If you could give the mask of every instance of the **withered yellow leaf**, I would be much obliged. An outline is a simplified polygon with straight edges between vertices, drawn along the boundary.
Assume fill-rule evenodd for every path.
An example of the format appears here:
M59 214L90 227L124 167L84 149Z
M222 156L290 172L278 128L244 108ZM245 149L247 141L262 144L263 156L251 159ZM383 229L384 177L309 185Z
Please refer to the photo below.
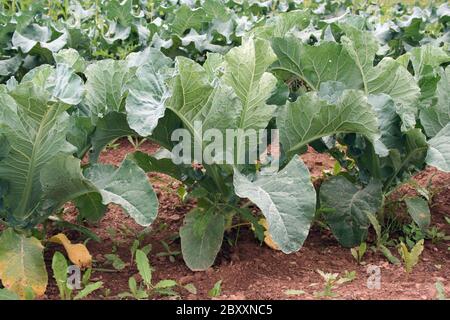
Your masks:
M25 298L27 290L31 289L36 297L44 295L47 285L48 277L43 256L43 246L39 240L33 237L27 237L24 235L16 233L13 229L8 229L2 232L0 239L0 279L4 287L20 296L21 300Z
M92 264L92 257L85 245L81 244L72 244L70 240L64 234L60 233L50 238L49 241L55 243L62 244L66 251L71 262L81 268L90 267Z
M268 230L269 227L266 219L262 218L258 221L259 224L263 226L265 230L264 233L264 241L267 246L274 250L280 250L280 249L276 243L273 240Z

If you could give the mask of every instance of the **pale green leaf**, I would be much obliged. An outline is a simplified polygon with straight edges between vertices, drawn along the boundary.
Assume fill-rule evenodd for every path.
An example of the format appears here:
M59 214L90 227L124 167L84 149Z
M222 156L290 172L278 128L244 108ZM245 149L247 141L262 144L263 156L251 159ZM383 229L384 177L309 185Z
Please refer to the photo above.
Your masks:
M0 134L4 135L10 146L13 146L5 156L0 163L0 175L9 185L9 192L7 196L10 211L19 221L33 214L38 207L42 193L42 186L40 180L41 171L47 163L60 153L68 154L74 152L74 147L68 144L65 138L68 126L68 116L65 111L68 106L60 103L49 103L49 94L43 89L37 87L31 82L26 82L17 87L10 95L0 93Z
M359 133L366 136L370 140L375 140L379 135L377 117L372 107L368 104L367 99L361 91L350 90L346 90L341 96L335 104L330 105L325 100L321 100L315 93L308 93L300 97L294 102L289 102L286 106L280 113L277 119L277 125L280 130L280 140L287 153L291 155L298 152L308 144L320 138L338 133Z
M131 78L129 88L129 93L126 100L126 106L127 116L130 127L142 136L149 136L157 124L159 119L164 116L164 104L169 95L169 91L166 85L166 81L172 76L172 71L169 69L172 63L171 59L164 56L160 51L153 49L150 53L150 61L138 68L135 75Z
M187 214L184 220L184 223L180 230L181 246L183 258L189 268L194 271L199 271L208 269L213 264L217 254L221 247L224 234L224 216L219 213L215 213L210 210L204 211L199 208L193 210ZM199 220L202 220L203 228L198 227Z
M420 113L420 117L421 123L424 128L425 132L427 136L432 137L436 136L439 132L443 128L450 122L450 68L447 67L445 71L442 70L440 73L440 79L437 85L436 92L436 102L430 106L425 108L421 109Z
M119 168L109 165L96 164L86 170L85 175L100 191L104 204L113 203L119 205L139 224L143 226L147 226L151 224L156 217L158 208L158 200L152 188L144 171L133 161L129 159L125 159Z
M171 25L172 32L178 36L182 36L186 30L191 28L198 29L201 27L203 22L207 20L207 17L204 10L200 7L201 8L192 9L185 5L181 5L174 13L175 17Z
M242 198L247 198L259 207L264 215L269 225L269 232L273 240L284 253L291 253L299 250L303 244L308 234L310 226L314 216L316 204L316 193L310 179L309 171L300 159L294 157L286 167L274 175L260 176L255 181L251 181L235 169L234 180L235 193Z
M389 95L395 102L397 112L401 118L403 123L402 129L414 127L418 110L417 104L420 94L420 90L413 76L408 71L408 70L399 63L391 58L385 58L379 62L377 66L370 70L366 76L368 93L371 94L378 94L383 93Z
M141 276L144 282L147 286L151 285L152 281L152 268L150 267L149 260L147 256L143 251L138 249L137 251L136 249L135 257L136 263L139 273Z
M426 158L426 163L437 168L442 171L446 172L450 172L450 122L442 130L437 133L437 135L428 141L429 147L428 152Z
M118 112L123 111L123 105L127 90L127 84L132 74L128 66L126 61L102 60L89 65L86 69L85 74L87 78L86 87L86 94L84 102L88 107L93 116L93 119L101 118L110 112L114 111Z
M61 50L58 52L53 54L56 64L66 64L76 72L79 73L83 73L86 68L86 62L75 49L69 48L70 49L65 49Z
M359 89L362 85L362 81L360 71L357 65L341 44L330 42L323 42L316 46L309 46L292 37L274 38L272 41L272 47L279 60L272 65L272 70L278 73L286 73L294 76L302 80L310 88L317 91L322 83L328 81L338 81L346 84L347 88Z

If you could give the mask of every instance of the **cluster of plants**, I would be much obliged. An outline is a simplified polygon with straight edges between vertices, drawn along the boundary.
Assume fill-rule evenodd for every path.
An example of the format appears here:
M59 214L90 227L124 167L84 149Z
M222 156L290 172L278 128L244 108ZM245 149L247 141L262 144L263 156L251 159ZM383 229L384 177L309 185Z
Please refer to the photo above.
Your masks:
M367 239L370 226L374 227L378 237L376 248L391 258L388 242L381 230L394 212L387 210L391 195L403 185L414 187L415 193L395 201L404 205L416 226L426 233L430 225L430 193L411 181L411 176L428 165L450 173L450 104L449 5L445 4L424 8L403 5L387 6L332 1L312 3L273 1L135 1L33 1L4 1L0 19L0 54L8 59L0 60L0 76L5 77L0 89L0 221L4 228L0 236L0 278L3 286L23 297L44 295L48 279L43 257L43 243L58 242L78 253L83 250L58 237L47 239L46 225L63 221L62 206L71 200L78 211L78 221L98 221L111 203L119 205L140 225L149 226L157 216L158 200L147 178L148 171L164 173L183 183L183 200L196 199L197 206L185 216L180 232L182 257L191 270L205 270L213 264L226 234L242 221L251 224L257 238L288 254L301 249L313 222L318 221L329 229L342 246L353 249L358 262L364 253L361 246ZM209 129L245 131L278 128L281 148L272 161L278 161L279 171L268 175L262 162L232 165L217 161L211 164L175 164L171 151L176 147L171 135L178 129L185 129L206 148L209 144L201 134ZM117 167L97 163L100 153L111 141L129 136L149 139L162 148L154 155L134 151ZM337 164L316 189L307 168L299 156L307 151L308 146L334 157ZM141 250L136 252L136 262L143 279L140 285L130 279L130 296L145 298L155 290L170 289L177 284L172 281L153 284L146 254ZM400 243L400 252L409 272L424 246L421 238L410 242ZM240 158L246 137L238 134L232 157ZM60 257L56 257L55 266L65 264ZM84 266L81 258L71 262ZM259 208L260 214L254 215L253 207Z
M61 57L53 54L64 48L76 49L86 60L123 59L130 53L140 51L149 46L155 47L171 58L182 55L203 63L207 52L225 53L231 48L242 43L242 39L250 30L275 20L278 13L307 9L315 14L294 26L296 37L314 42L322 35L323 21L348 14L355 14L366 18L367 27L374 32L380 43L380 50L386 55L394 55L411 46L426 43L438 44L447 41L449 36L445 29L448 17L448 7L438 5L427 8L412 7L409 3L390 1L380 2L339 0L327 1L317 1L199 0L188 1L166 0L67 0L63 1L43 0L1 0L0 5L0 81L14 75L21 77L28 71L41 64L57 64Z

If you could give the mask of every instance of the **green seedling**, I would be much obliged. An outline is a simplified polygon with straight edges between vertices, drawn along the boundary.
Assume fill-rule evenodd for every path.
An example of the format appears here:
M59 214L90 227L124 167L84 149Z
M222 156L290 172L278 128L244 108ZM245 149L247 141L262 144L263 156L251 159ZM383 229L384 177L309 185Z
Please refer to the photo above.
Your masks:
M129 286L130 292L124 292L118 295L121 298L134 298L138 300L148 299L150 297L155 295L174 296L178 296L178 293L173 290L177 285L177 281L166 279L162 280L153 285L152 275L154 271L150 265L150 263L146 253L142 250L138 249L135 254L135 262L140 276L142 279L139 284L134 277L129 277Z
M336 297L339 295L332 290L336 289L340 285L349 282L353 281L356 277L356 272L354 271L349 272L345 271L343 276L339 278L339 273L326 273L318 269L317 271L324 281L324 286L322 291L313 293L317 297L327 297L331 298Z
M172 251L168 243L163 240L161 240L160 243L161 243L165 250L164 252L160 252L155 255L158 257L168 257L170 262L175 262L175 257L181 254L181 251Z
M353 257L354 257L358 264L362 264L362 260L366 252L367 248L367 244L364 242L360 244L360 246L353 248L351 248L351 253Z
M410 251L409 251L407 246L402 242L400 243L399 248L399 252L404 264L405 270L407 273L411 273L415 265L419 262L419 258L424 248L424 240L422 239L417 242Z
M219 297L221 295L222 289L222 280L220 280L216 282L212 289L208 291L208 296L212 298Z
M90 269L84 272L82 277L81 282L84 288L82 289L74 296L74 290L68 286L68 266L66 258L60 252L56 252L53 257L52 264L53 276L57 284L61 301L62 300L79 300L85 298L95 291L103 287L103 282L99 281L98 282L90 283L90 279L92 270Z

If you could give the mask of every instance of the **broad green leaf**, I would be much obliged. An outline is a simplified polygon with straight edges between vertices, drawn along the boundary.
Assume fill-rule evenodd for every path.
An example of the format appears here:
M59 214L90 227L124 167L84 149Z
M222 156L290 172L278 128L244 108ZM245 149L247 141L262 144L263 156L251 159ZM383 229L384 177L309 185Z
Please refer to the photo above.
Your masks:
M69 121L70 123L67 135L66 136L68 142L77 148L77 152L74 155L81 160L91 147L91 135L94 133L95 129L94 125L92 123L90 118L85 116L79 116L72 114Z
M149 261L147 256L143 251L138 249L137 251L136 249L135 257L136 263L139 273L141 276L144 282L147 286L150 286L152 282L152 269L150 266Z
M399 63L391 58L385 58L379 62L378 65L369 71L366 76L367 84L366 86L369 94L378 94L383 93L389 95L395 102L397 112L401 118L403 123L402 129L414 127L416 120L416 116L418 111L417 104L420 94L420 90L414 78L408 71L408 70Z
M366 211L373 213L377 212L381 205L382 201L382 192L380 183L373 181L363 189L359 188L342 176L335 176L324 182L321 186L319 195L320 199L321 207L328 210L324 214L324 218L329 225L334 235L343 247L354 247L366 240L367 232L370 222L367 216Z
M128 39L130 35L131 31L131 27L129 26L124 26L121 24L115 21L110 21L107 23L108 27L107 31L103 34L103 38L109 45L113 46L116 41L120 40L124 41Z
M91 137L92 148L89 155L89 161L92 163L96 163L101 153L106 146L113 141L119 138L129 136L135 136L136 132L129 127L125 113L115 112L110 112L103 117L99 119L96 124L95 130Z
M425 231L429 227L431 220L431 216L430 209L428 203L425 199L418 197L414 197L412 198L406 198L405 201L407 208L408 212L413 220L421 229Z
M67 33L64 33L57 38L51 41L52 33L50 28L46 26L41 26L35 23L34 23L21 30L15 30L11 40L14 47L20 49L24 53L28 53L32 49L38 44L43 48L47 49L52 52L57 52L65 46L67 42Z
M145 172L159 172L170 176L180 181L184 181L189 177L187 176L188 172L186 171L193 171L192 167L188 165L184 169L182 165L176 165L172 162L171 158L165 157L158 157L158 153L153 155L149 155L149 154L138 151L129 156L131 160L135 161Z
M210 210L205 211L200 208L197 208L188 213L184 219L184 223L180 230L181 246L183 258L189 268L194 271L199 271L208 269L213 264L222 244L224 233L224 216L219 213L215 213ZM202 227L197 226L201 220Z
M193 138L202 141L201 130L205 130L209 128L235 128L240 106L236 96L229 87L222 85L214 87L209 83L207 74L204 68L193 61L186 58L177 57L177 76L173 79L172 88L172 95L167 104L167 108L177 115L177 116L194 136ZM201 126L194 126L196 120Z
M0 177L9 183L9 192L7 196L10 211L19 222L33 214L38 207L42 194L42 186L40 180L41 171L47 163L60 153L71 153L76 150L64 140L68 125L68 116L65 112L67 105L60 103L49 103L49 97L47 92L37 87L31 82L26 82L17 87L10 95L0 93L0 133L4 135L10 146L13 146L0 162Z
M206 72L203 67L191 60L183 57L177 57L176 64L177 75L172 81L172 94L166 106L175 113L181 120L186 127L190 130L192 134L196 133L194 129L194 121L200 121L204 120L204 114L207 114L208 104L213 88L209 82Z
M175 17L171 24L171 29L173 33L181 37L187 29L199 29L202 25L207 19L205 12L202 8L191 9L186 5L181 5L174 13Z
M244 130L251 129L261 129L266 127L269 121L273 116L275 106L267 106L265 102L270 96L276 85L276 80L274 76L266 71L269 66L276 58L267 41L258 39L254 40L244 40L240 47L236 47L230 50L225 56L225 63L224 82L232 87L242 106L238 119L237 127Z
M108 19L118 21L121 25L126 26L132 23L133 19L132 9L133 1L131 0L126 0L124 1L110 1L106 4L105 8Z
M165 82L173 75L170 69L172 61L157 50L150 51L150 61L138 68L135 75L130 79L129 92L126 101L126 106L127 116L130 127L142 136L149 136L157 125L159 119L164 116L164 104L169 95L169 92Z
M373 108L376 113L378 119L379 127L381 135L380 140L387 149L401 149L403 141L401 139L402 134L400 128L401 120L399 116L397 115L395 105L393 99L389 96L385 94L379 94L375 95L368 95L368 102Z
M158 208L158 200L151 186L145 173L136 163L129 159L125 159L119 168L109 165L96 164L86 170L84 174L100 191L103 199L103 204L114 203L121 206L137 223L143 226L148 226L153 222L156 217Z
M91 222L97 222L102 218L106 211L107 207L102 201L102 197L100 193L93 192L89 193L80 196L73 200L74 203L79 212L78 218L80 221L84 219Z
M20 66L23 59L19 56L21 55L17 55L13 57L8 59L0 60L0 76L8 76L12 74L16 73Z
M196 63L186 58L178 57L176 65L177 76L172 80L172 95L167 104L167 108L176 114L193 136L194 140L202 142L202 131L211 128L220 130L241 128L242 129L264 129L274 114L275 107L266 106L265 101L270 95L276 84L276 79L265 71L274 58L266 41L262 40L247 40L239 47L234 48L225 56L224 71L224 76L214 84L209 82L211 75L210 65L207 64L208 71ZM200 126L194 125L198 121Z
M250 31L250 33L255 35L257 38L261 38L269 40L274 37L281 37L292 34L295 35L301 30L306 29L310 24L311 19L310 12L301 10L295 10L286 12L275 15L267 20L265 25L257 27Z
M300 159L294 157L286 167L274 175L260 176L255 181L251 181L235 169L234 176L234 181L235 193L242 198L247 198L258 206L264 215L269 225L269 232L273 240L284 253L291 253L299 250L303 244L308 234L311 222L314 216L316 205L316 193L310 179L309 171Z
M80 197L100 193L96 186L83 176L81 169L81 161L78 159L71 156L63 155L57 155L42 168L40 178L42 189L44 195L43 210L49 212L54 212L67 202L76 199Z
M450 121L450 69L448 66L444 72L443 69L440 73L440 79L437 85L436 92L436 101L431 106L424 108L420 110L420 117L421 123L428 137L433 137L437 135Z
M298 152L308 144L323 137L339 133L359 133L366 136L370 140L375 140L378 136L378 128L377 117L371 106L367 103L367 99L361 91L350 90L346 90L335 104L331 105L324 100L322 100L314 93L307 93L298 98L296 102L289 102L284 109L282 109L277 119L277 125L280 130L280 140L287 153L292 155Z
M208 75L209 80L212 81L217 77L218 77L222 70L221 70L223 65L224 59L223 55L222 55L218 53L214 53L208 52L207 54L207 58L203 66Z
M224 2L227 2L223 0L205 0L202 6L205 12L209 17L223 21L225 21L229 19L229 12L228 12Z
M437 133L437 135L428 141L429 147L428 152L426 158L426 163L437 168L442 171L446 172L450 172L450 122L442 130Z
M300 79L311 89L317 91L322 83L328 81L338 81L346 84L347 88L359 89L362 85L362 81L360 71L357 65L341 44L330 42L324 42L316 46L309 46L292 37L286 37L284 38L274 38L272 41L272 47L279 60L272 65L272 70L282 74L287 73Z
M432 68L436 68L442 64L450 61L450 55L445 52L443 48L437 47L430 44L427 44L422 46L413 48L410 53L410 59L412 63L416 79L419 79L425 72L424 70L426 66L431 66Z
M89 108L94 120L104 117L108 113L113 111L120 112L124 110L123 106L126 92L128 88L127 85L132 75L132 73L128 67L126 61L102 60L89 65L86 69L85 74L87 78L86 87L86 94L84 102Z
M352 57L360 71L365 92L368 92L366 76L373 67L374 58L378 50L378 43L375 37L369 32L361 30L346 24L341 24L340 27L346 33L341 39L342 44L350 56Z
M43 255L43 247L40 241L33 237L28 238L15 232L12 228L2 231L0 238L0 279L4 287L16 293L24 299L26 287L30 287L35 295L39 297L44 295L47 286L48 278Z
M84 72L86 68L86 63L84 58L80 56L80 54L75 49L69 48L70 49L65 49L61 50L58 52L53 54L54 59L57 65L58 64L65 64L72 68L75 72L80 73Z
M424 165L424 161L427 154L428 144L425 136L420 129L416 128L417 129L410 129L404 133L404 148L400 149L391 149L389 156L389 164L393 170L388 181L385 183L385 187L389 187L398 177L402 181L402 176L406 173L408 177L410 171L423 169Z
M58 64L56 68L49 65L42 65L29 71L22 79L22 83L31 82L35 85L45 89L45 90L51 94L52 98L71 105L75 105L81 102L84 92L83 80L77 75L71 67L65 64Z

